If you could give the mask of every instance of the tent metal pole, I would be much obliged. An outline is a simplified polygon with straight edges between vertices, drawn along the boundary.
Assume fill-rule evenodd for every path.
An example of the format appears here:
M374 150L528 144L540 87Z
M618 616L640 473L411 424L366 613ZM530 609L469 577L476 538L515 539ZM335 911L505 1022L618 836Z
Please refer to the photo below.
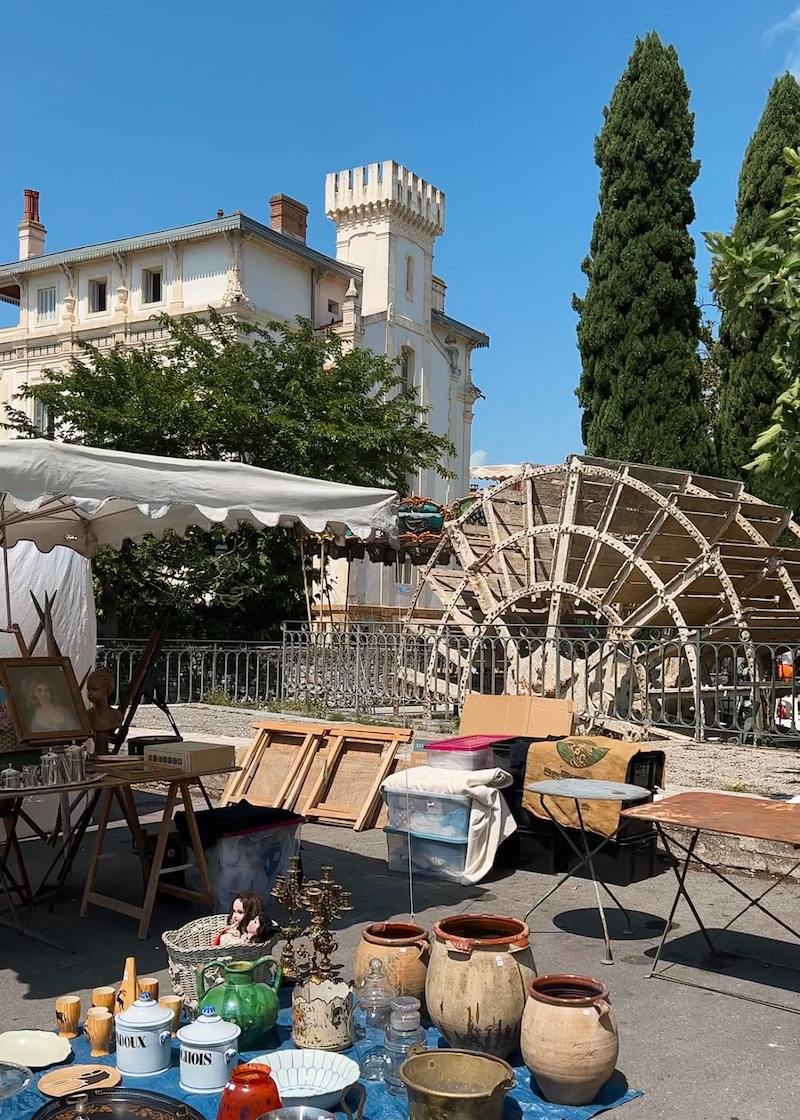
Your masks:
M10 632L12 623L11 620L11 604L7 541L7 534L5 518L5 493L0 500L0 532L2 539L2 545L3 567L5 586L6 628Z

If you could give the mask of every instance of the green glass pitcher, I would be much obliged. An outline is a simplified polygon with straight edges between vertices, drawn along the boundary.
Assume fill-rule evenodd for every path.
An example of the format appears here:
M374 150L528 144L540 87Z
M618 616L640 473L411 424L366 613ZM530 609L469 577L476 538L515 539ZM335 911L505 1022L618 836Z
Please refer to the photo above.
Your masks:
M267 1036L277 1020L280 1007L277 993L281 982L281 966L274 957L264 956L253 962L241 961L213 961L198 967L198 1009L211 1006L223 1020L240 1026L239 1050L244 1051L256 1049L266 1044ZM255 969L266 963L273 963L275 970L271 983L256 983L253 976ZM213 966L224 971L224 980L207 990L205 984L205 972Z

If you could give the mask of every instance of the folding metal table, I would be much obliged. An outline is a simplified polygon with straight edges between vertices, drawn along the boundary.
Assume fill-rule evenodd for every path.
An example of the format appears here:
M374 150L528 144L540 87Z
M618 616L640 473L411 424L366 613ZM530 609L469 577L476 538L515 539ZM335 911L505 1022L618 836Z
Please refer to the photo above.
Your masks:
M754 906L799 940L800 933L763 905L761 901L800 867L800 859L754 898L713 865L696 854L696 846L701 831L783 843L800 849L800 804L715 792L693 791L673 795L651 803L623 810L622 816L652 823L656 828L664 848L669 855L677 881L676 893L649 976L663 976L667 969L657 970L679 901L684 897L711 952L717 952L714 940L705 926L686 886L687 872L692 861L711 872L746 900L748 904L718 931L717 936L727 930ZM686 844L672 833L668 835L664 828L683 828L692 834ZM673 849L679 849L685 857L677 856Z
M613 832L603 838L591 849L581 807L581 801L593 801L626 802L639 801L652 796L651 791L643 786L604 780L567 778L540 781L526 785L526 789L539 795L542 808L577 856L578 860L559 880L531 909L528 916L562 886L580 868L586 865L592 878L603 931L606 955L603 959L603 964L613 964L610 937L600 893L601 886L625 917L629 932L631 928L630 918L626 910L608 886L597 876L594 866L595 856L616 837L624 822L620 820ZM575 843L567 830L554 815L546 802L546 797L571 799L575 801L577 819L579 823L582 851Z

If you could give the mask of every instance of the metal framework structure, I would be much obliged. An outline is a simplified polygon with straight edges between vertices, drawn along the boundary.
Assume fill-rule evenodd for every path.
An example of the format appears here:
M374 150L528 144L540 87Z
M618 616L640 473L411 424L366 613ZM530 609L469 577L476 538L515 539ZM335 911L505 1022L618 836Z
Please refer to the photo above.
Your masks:
M800 629L800 530L787 509L762 502L745 491L742 483L641 465L571 455L564 464L486 470L484 477L501 481L476 493L474 502L449 523L422 574L404 624L411 631L420 623L417 608L424 588L431 589L442 606L441 635L457 626L507 644L507 691L558 694L565 681L553 677L591 671L603 655L595 651L581 668L571 656L556 670L550 650L560 636L590 632L618 646L658 632L676 637L685 653L674 665L675 683L685 670L698 686L705 682L701 654L692 652L692 642L730 642L745 650L752 681L759 676L756 645L796 642ZM429 683L442 672L441 656L449 658L448 675L454 670L452 647L432 652L427 669ZM648 670L645 658L631 657L631 667L643 686ZM458 667L465 692L472 667L465 659Z

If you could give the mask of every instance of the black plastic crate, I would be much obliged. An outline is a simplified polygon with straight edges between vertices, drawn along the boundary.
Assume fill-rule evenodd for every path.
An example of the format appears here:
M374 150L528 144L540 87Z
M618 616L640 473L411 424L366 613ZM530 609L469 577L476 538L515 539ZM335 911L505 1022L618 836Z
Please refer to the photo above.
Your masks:
M657 862L657 836L652 827L648 833L608 842L593 859L596 877L612 886L627 886L652 878L659 870ZM556 838L556 851L555 856L558 872L564 873L578 861L578 857L560 832ZM568 833L578 848L583 851L580 830L568 829ZM592 875L585 864L574 872L576 878L590 879ZM601 838L590 833L587 838L592 850L600 843Z

